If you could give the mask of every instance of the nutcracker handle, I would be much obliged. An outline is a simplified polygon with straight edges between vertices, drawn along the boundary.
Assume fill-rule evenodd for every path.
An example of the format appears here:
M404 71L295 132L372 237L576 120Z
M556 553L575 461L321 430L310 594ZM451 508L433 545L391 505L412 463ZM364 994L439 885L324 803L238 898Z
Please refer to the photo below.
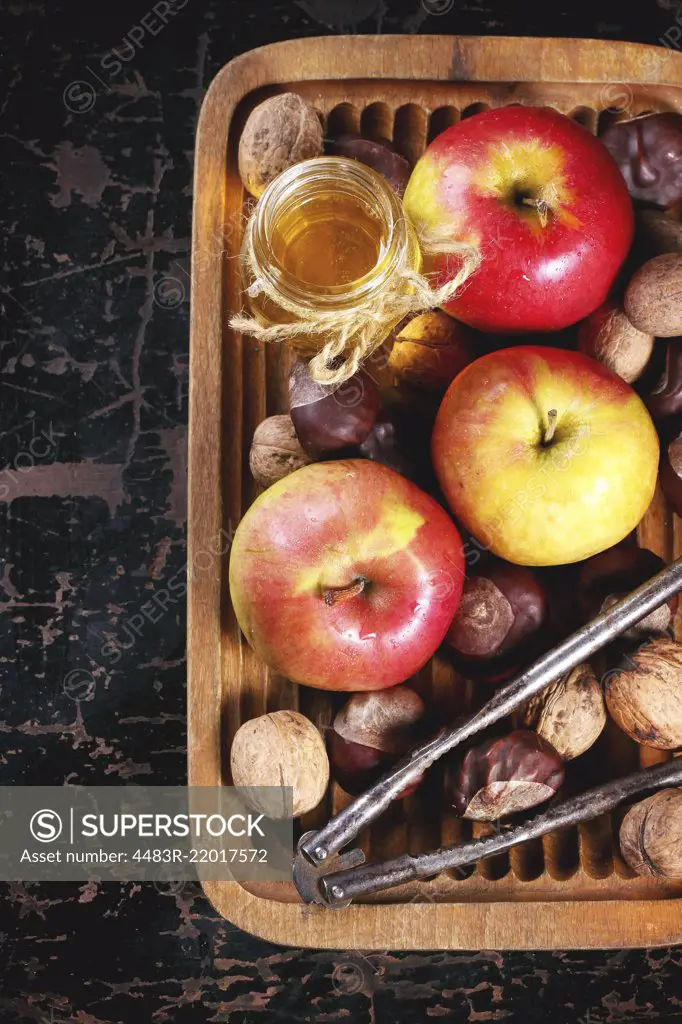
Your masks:
M498 690L482 708L466 718L443 730L433 738L410 753L366 792L355 799L320 830L303 835L299 843L297 856L305 858L315 866L320 866L355 838L359 832L382 814L396 797L438 759L457 746L516 710L558 678L575 667L669 599L682 589L682 556L602 613L552 650L542 656L507 685Z
M646 769L588 791L554 806L542 814L520 825L480 839L414 856L408 854L384 862L324 875L319 880L321 894L327 906L334 907L358 897L475 863L480 860L506 851L524 842L541 837L557 829L571 827L613 810L620 804L636 795L671 786L682 786L682 758L676 758L669 762Z

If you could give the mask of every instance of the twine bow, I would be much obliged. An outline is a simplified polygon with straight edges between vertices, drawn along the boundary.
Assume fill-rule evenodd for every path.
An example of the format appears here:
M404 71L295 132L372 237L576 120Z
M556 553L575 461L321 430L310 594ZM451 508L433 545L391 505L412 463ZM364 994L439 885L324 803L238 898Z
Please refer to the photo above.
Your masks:
M397 270L392 280L385 290L360 303L347 313L301 307L282 296L266 281L258 277L253 256L248 247L245 256L248 268L256 279L249 290L251 297L263 295L292 316L291 322L266 326L253 317L239 314L230 318L230 327L264 342L283 342L320 336L329 338L309 362L309 373L312 379L321 384L338 386L354 374L369 355L382 344L390 330L405 318L441 306L456 295L479 267L482 259L480 250L471 244L438 238L421 230L418 235L421 252L428 255L442 254L458 256L462 264L451 280L439 287L433 288L428 277L408 267Z

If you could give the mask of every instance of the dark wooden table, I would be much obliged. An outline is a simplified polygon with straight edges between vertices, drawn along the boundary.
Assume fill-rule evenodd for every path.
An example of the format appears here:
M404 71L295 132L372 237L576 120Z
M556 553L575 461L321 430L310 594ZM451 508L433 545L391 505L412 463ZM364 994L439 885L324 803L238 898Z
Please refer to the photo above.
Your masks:
M146 0L91 3L56 0L5 0L1 15L4 58L0 70L0 134L2 141L3 332L0 347L0 642L0 781L4 784L182 784L186 772L184 610L181 594L155 622L141 610L155 589L183 577L185 556L189 244L194 130L203 92L216 71L234 55L266 42L328 32L426 32L597 36L677 44L682 36L679 2L594 2L586 12L566 0L508 4L500 0L304 0L282 4L262 0L174 0L154 6ZM632 952L554 953L379 954L281 949L240 932L216 916L196 888L176 893L160 884L14 884L3 887L0 908L0 1022L101 1024L295 1022L549 1021L553 1024L682 1019L682 953L674 949ZM115 638L116 658L102 651Z

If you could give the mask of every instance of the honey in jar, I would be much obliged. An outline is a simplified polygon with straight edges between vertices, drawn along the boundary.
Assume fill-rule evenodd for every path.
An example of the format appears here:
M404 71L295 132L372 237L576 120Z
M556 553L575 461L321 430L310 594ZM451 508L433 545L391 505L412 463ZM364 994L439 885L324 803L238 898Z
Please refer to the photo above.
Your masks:
M243 250L245 283L253 315L264 325L292 323L300 310L349 314L364 307L376 309L388 289L409 288L399 277L401 271L420 268L420 255L415 233L403 214L399 199L381 175L353 160L340 157L324 157L308 160L285 171L265 190L247 227ZM320 349L327 338L303 335L290 343L300 351L308 355ZM388 322L384 333L388 334L396 322Z

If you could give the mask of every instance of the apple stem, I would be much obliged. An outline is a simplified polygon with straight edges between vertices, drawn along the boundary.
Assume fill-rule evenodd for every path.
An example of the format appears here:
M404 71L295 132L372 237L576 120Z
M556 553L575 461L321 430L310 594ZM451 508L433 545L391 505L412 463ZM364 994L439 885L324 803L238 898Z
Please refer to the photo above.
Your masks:
M362 593L368 581L364 577L359 577L351 583L342 587L326 587L321 591L326 605L332 606L338 603L349 599Z
M557 423L557 409L550 409L547 414L547 424L544 431L543 444L548 446L551 442L554 435Z
M545 199L535 199L528 197L523 197L521 201L524 205L530 206L536 209L539 217L540 224L542 228L546 227L548 221L549 205Z

